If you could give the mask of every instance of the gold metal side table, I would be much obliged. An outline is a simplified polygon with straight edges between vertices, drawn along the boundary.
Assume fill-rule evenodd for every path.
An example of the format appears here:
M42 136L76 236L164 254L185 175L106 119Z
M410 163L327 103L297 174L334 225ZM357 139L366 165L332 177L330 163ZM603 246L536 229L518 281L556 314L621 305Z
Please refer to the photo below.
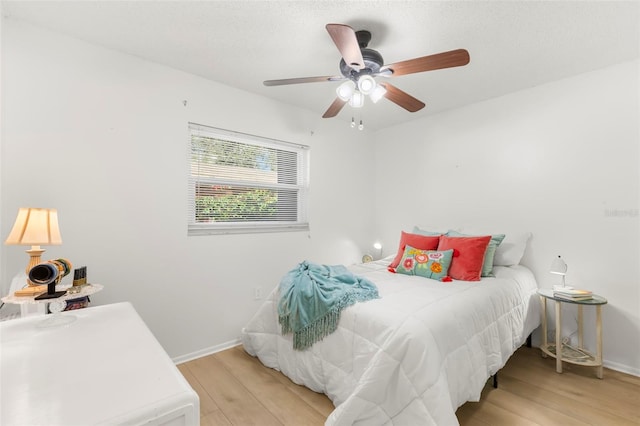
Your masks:
M556 297L552 289L539 289L538 292L542 306L542 342L541 349L544 357L550 356L556 359L556 371L562 374L562 363L563 361L579 365L596 367L596 374L598 378L603 379L602 336L602 306L607 303L607 299L601 296L593 294L591 299L575 301L562 298ZM561 306L563 303L574 304L578 305L578 346L574 347L562 343L561 332L562 317ZM596 353L593 354L584 349L583 332L583 306L596 306ZM547 300L551 300L555 301L555 317L556 325L555 342L550 344L547 340ZM557 355L557 348L561 348L560 352L560 356Z

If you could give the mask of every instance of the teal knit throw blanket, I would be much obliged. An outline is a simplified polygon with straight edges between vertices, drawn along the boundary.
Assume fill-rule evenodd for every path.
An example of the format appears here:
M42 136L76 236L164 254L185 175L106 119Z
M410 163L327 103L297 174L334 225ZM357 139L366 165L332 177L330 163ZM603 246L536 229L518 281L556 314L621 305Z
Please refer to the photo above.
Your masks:
M314 264L310 262L304 261L286 274L281 281L279 288L280 299L278 305L279 321L283 335L293 332L293 347L297 350L305 350L315 343L336 330L342 309L355 303L378 298L378 291L376 286L368 279L354 275L342 265L331 266Z

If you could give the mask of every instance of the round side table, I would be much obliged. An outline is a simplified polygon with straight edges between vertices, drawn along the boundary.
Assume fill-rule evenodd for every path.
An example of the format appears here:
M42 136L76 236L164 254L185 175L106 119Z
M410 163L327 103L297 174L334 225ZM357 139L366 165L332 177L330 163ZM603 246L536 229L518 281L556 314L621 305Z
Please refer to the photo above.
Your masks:
M607 299L601 296L593 294L591 299L583 300L570 300L556 296L552 289L539 289L538 292L542 305L542 342L541 349L544 356L550 356L556 359L556 371L562 374L562 363L563 361L579 365L596 367L596 374L598 378L603 379L602 342L602 306L607 304ZM567 344L563 344L561 336L562 312L561 305L564 303L573 304L578 305L578 346L574 347ZM583 334L583 306L595 306L596 310L596 353L593 354L584 349ZM551 300L555 301L555 317L556 325L555 342L551 343L547 341L547 300Z
M21 311L21 316L29 316L29 308L35 306L39 309L36 313L41 314L46 314L48 305L53 302L70 300L88 296L97 293L103 289L103 285L99 284L86 284L81 287L80 292L72 293L67 292L67 293L57 298L49 299L35 300L35 296L16 296L12 294L1 298L2 302L9 304L16 304L20 305ZM68 290L73 286L67 286L65 287L61 287L60 290Z

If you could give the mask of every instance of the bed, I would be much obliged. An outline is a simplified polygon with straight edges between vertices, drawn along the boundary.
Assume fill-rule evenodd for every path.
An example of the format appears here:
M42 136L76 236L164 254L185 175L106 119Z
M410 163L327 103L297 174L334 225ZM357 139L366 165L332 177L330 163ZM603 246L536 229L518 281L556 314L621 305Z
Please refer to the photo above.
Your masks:
M536 296L537 284L531 271L522 265L494 266L493 277L484 277L479 281L459 281L443 282L422 277L388 272L389 258L350 266L349 271L375 282L380 298L350 306L342 311L337 330L305 351L292 350L292 335L282 336L278 322L278 292L277 287L242 331L242 341L245 351L256 357L266 366L280 371L296 383L327 395L336 407L327 420L326 425L378 424L415 425L458 425L455 413L458 407L468 401L478 401L486 381L505 365L506 361L540 323L539 301Z

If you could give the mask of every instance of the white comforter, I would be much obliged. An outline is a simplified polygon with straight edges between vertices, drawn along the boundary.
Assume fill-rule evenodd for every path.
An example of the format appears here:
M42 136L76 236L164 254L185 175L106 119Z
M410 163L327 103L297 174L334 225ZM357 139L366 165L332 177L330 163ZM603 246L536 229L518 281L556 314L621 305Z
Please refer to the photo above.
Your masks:
M467 401L477 401L488 378L502 368L508 359L540 323L539 302L535 296L537 285L532 273L523 266L495 267L496 278L484 278L478 282L456 281L445 283L420 277L389 273L386 269L387 260L349 267L353 273L370 278L378 287L380 299L356 304L344 310L337 331L305 351L293 351L291 336L280 335L277 317L277 289L273 293L241 333L245 350L267 366L279 370L296 383L326 394L337 407L327 420L326 425L377 424L410 425L458 425L455 410Z

